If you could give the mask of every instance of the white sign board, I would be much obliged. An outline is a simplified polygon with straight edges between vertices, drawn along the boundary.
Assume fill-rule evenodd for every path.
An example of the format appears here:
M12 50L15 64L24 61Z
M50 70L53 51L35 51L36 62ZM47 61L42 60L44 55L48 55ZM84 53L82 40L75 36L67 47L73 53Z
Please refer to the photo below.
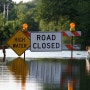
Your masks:
M35 52L39 51L41 52L50 51L60 51L61 49L61 39L62 35L61 32L48 32L50 33L46 32L33 32L35 33L31 33L31 51L37 51Z

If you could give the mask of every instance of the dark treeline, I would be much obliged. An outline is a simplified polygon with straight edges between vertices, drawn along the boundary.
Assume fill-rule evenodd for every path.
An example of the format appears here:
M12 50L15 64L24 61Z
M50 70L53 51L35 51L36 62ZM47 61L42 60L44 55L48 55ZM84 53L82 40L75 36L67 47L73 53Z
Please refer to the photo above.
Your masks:
M74 43L77 44L81 44L83 50L88 45L90 45L90 30L89 32L90 26L90 0L35 0L25 3L21 2L17 4L18 3L15 3L11 0L0 0L0 36L0 44L5 44L6 42L17 30L22 29L22 27L23 23L27 23L29 26L28 30L31 31L69 31L70 29L69 24L70 26L70 22L75 22L76 26L76 31L81 31L82 35L81 37L74 38ZM64 38L64 42L66 43L70 43L70 38L68 37L69 38Z

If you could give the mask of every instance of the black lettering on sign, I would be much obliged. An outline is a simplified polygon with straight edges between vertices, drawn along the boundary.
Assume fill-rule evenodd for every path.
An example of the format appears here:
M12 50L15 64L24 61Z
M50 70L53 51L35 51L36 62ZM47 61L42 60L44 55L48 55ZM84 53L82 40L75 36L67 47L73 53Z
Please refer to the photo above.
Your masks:
M39 35L37 35L37 40L41 40L41 36Z
M55 40L56 38L56 36L54 35L52 35L52 40Z
M41 49L41 47L39 47L39 43L33 43L33 48L35 49L39 48L37 49Z
M47 43L47 47L49 50L50 46L50 43Z
M13 44L13 48L26 48L27 45L25 44Z
M34 50L35 49L37 48L37 44L35 42L33 45Z
M37 41L40 40L44 40L42 41L49 40L55 40L56 38L56 36L54 35L37 35Z
M45 49L46 48L46 44L44 43L42 43L42 48Z
M37 43L37 48L40 49L41 49L41 46L40 48L39 43Z
M25 38L21 38L23 37L19 38L15 38L15 42L25 42Z
M50 35L48 35L47 38L47 40L51 40Z
M43 41L47 38L46 37L45 35L42 35L42 39Z
M55 43L51 43L51 47L54 48L55 48Z
M38 43L33 43L33 48L36 49L56 49L60 48L60 44L58 43L40 43L42 44Z
M58 43L56 43L56 48L59 48L60 46L60 44Z

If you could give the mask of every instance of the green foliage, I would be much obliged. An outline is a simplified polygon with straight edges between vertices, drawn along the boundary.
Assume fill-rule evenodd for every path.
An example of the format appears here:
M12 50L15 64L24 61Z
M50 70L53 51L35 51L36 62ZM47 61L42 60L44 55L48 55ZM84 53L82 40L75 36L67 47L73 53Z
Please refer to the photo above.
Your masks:
M49 22L45 22L45 21L41 19L40 21L40 25L39 25L41 30L44 31L64 31L69 30L69 24L70 22L67 17L62 17L61 15L56 25L54 20Z
M1 41L5 38L3 37L4 29L4 23L5 19L3 17L1 13L0 16L0 36L1 34L0 38L0 44L2 44L2 42Z
M66 0L39 0L38 5L37 3L36 13L36 17L40 23L40 27L43 31L47 30L48 31L52 31L57 30L55 31L60 31L64 30L64 31L69 29L69 25L70 21L72 21L74 18L77 12L76 11L74 5L76 5L77 1L73 2L73 0L68 0L70 1ZM47 28L46 26L47 24Z
M90 15L90 1L88 0L39 0L36 10L36 14L37 20L38 20L40 24L40 28L44 31L53 31L57 30L58 31L67 31L65 30L69 31L69 23L73 21L74 22L76 23L76 29L77 31L81 31L82 32L82 36L78 38L74 38L74 42L78 44L78 43L83 45L82 46L85 50L86 45L90 45L90 36L89 34L90 30L89 32L90 26L90 19L89 21L90 17L89 19ZM65 40L67 43L68 38L67 40Z
M5 43L5 39L6 40L15 32L20 29L22 29L22 25L23 23L27 23L29 26L28 30L31 31L40 31L38 30L45 31L69 31L69 25L72 21L76 23L76 30L82 32L82 36L80 37L76 37L74 38L74 42L77 44L81 44L84 49L85 49L86 45L90 45L90 34L89 36L90 30L90 1L88 0L34 0L31 2L25 3L21 2L18 4L17 4L11 1L13 0L8 0L8 3L7 0L0 0L0 34L2 34L2 36L0 38L0 44L1 44ZM6 19L3 14L3 5L5 4L9 4L9 10L8 21L6 21ZM70 39L68 38L63 38L63 40L65 43L69 43ZM7 9L6 10L7 12Z
M35 22L33 15L33 13L34 13L32 9L36 8L35 7L35 2L34 4L35 0L34 2L25 3L21 2L19 4L13 3L15 5L10 9L9 10L8 15L9 13L8 17L8 21L6 21L7 11L7 9L5 10L6 14L5 12L5 18L2 13L3 13L3 6L0 7L2 7L2 8L0 16L0 33L2 36L0 38L0 44L5 44L8 39L18 30L21 30L22 28L23 23L27 23L29 26L28 30L31 31L38 31L39 30L38 27L38 22ZM6 2L7 0L1 0L0 1L1 2L2 1L2 5L5 3L7 6L7 3L9 3L9 6L11 6L12 2L12 0L10 0L8 1L10 2Z
M81 1L83 2L79 2L77 5L77 8L76 8L78 12L78 16L76 18L75 16L75 20L77 23L77 30L80 30L82 33L82 37L81 35L80 39L77 40L77 44L78 42L81 43L82 47L85 49L86 46L89 45L90 45L90 33L89 35L90 31L90 1L86 0L87 1L83 0Z
M7 5L9 5L9 11L12 7L13 9L13 1L11 0L0 0L0 12L1 14L4 10L4 4L5 6L6 11L7 9Z
M5 19L2 17L2 13L0 16L1 17L0 20L1 18L0 23L0 36L1 34L0 39L0 44L6 44L7 39L9 39L12 35L13 34L14 34L16 26L15 28L15 22L13 21L9 21L5 23L4 24Z

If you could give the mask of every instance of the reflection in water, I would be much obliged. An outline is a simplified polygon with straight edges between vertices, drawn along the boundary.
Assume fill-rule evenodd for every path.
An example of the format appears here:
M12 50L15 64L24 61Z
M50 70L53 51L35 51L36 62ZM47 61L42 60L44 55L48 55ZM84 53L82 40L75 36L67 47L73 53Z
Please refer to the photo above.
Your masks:
M28 74L29 68L29 67L27 63L22 59L20 58L18 58L10 62L4 63L6 64L1 64L0 67L0 90L43 90L41 87L41 85L37 83L35 79L30 79L29 76L29 72Z
M14 60L10 63L9 68L9 69L18 81L19 80L21 79L22 89L23 90L24 90L26 81L26 77L28 73L28 69L29 71L28 66L23 59L19 58L18 58Z
M90 46L87 46L86 49L87 50L86 57L86 70L88 75L90 75Z
M41 61L31 61L30 70L30 78L35 78L39 83L43 83L45 87L46 84L46 87L51 88L51 87L54 88L60 88L62 90L67 90L67 88L68 88L68 81L72 80L73 86L74 89L73 90L78 90L79 90L79 77L80 79L79 74L80 74L79 67L74 65L69 64L67 63L68 64L63 64L59 62L53 62L43 61L45 62ZM71 83L71 81L69 85L70 87ZM68 89L69 90L71 90L73 89ZM71 74L72 72L72 76Z
M68 90L74 90L73 87L74 89L73 85L73 82L74 81L70 80L68 82Z
M63 62L63 60L61 61L57 61L59 60L51 61L55 59L51 59L49 61L47 60L41 61L43 60L34 60L25 62L23 59L19 58L18 58L14 60L10 62L9 62L5 65L1 65L0 68L0 90L81 90L79 89L80 83L79 85L80 81L80 70L79 65L74 64L68 61Z
M89 77L90 73L90 62L86 57L86 71Z
M71 61L70 63L67 64L65 71L62 75L61 82L62 82L61 85L62 90L64 88L62 87L66 87L62 85L65 83L65 80L68 84L68 90L79 90L79 84L78 86L79 82L79 76L78 76L80 72L79 70L80 70L78 66L72 65Z

